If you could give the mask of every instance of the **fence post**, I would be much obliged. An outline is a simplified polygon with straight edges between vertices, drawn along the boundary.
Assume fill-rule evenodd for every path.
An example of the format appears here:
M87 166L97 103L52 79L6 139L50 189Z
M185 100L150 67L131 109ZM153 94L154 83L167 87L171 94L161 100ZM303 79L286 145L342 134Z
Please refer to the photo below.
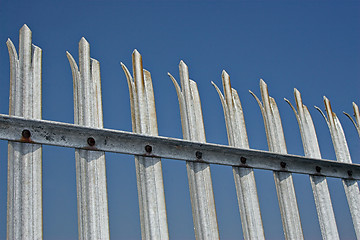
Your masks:
M142 239L169 239L166 210L164 189L161 162L160 158L135 156L136 171L141 227ZM155 136L158 136L158 131L154 96L152 82L150 72L142 68L142 57L138 51L135 49L132 55L134 79L124 64L121 63L122 67L127 79L129 89L133 132ZM152 150L152 145L145 146L146 152L150 154Z
M210 165L205 163L193 162L186 162L188 176L189 186L192 208L195 236L197 240L204 239L219 239L219 234L214 197L211 178ZM188 67L182 60L179 65L180 78L181 82L181 89L174 77L169 73L168 73L176 89L179 102L183 134L184 139L201 142L206 142L201 105L200 99L196 83L192 80L189 79ZM193 154L199 159L201 159L202 155L201 151Z
M42 239L43 232L42 227L42 149L41 145L26 143L9 142L8 147L8 176L7 221L7 239ZM20 29L19 46L19 56L18 56L14 45L9 38L7 44L10 57L10 82L9 115L33 119L41 119L41 70L42 50L38 47L32 44L32 33L26 24ZM24 129L19 135L25 142L30 140L31 134L28 130Z
M317 106L316 108L322 115L327 123L331 136L336 156L336 157L339 162L352 163L352 162L345 135L340 122L336 115L331 108L330 102L325 96L324 99L325 107L327 114L327 118L325 115ZM360 239L360 194L358 184L356 180L346 179L342 180L350 211L355 231L357 238ZM348 172L349 177L351 177L352 173Z
M326 177L322 176L310 175L310 180L313 192L316 207L321 231L323 239L339 239L339 235L338 232L330 195L327 182ZM310 114L306 106L303 104L300 92L296 89L294 89L294 95L295 97L297 110L293 107L291 103L286 98L285 100L291 107L295 114L299 127L303 144L304 152L306 157L321 159L321 155L318 142L314 125ZM318 168L319 172L322 170Z
M108 213L107 190L106 180L105 153L98 151L85 150L75 149L78 210L79 239L103 239L109 239L109 226ZM77 65L71 54L67 52L67 56L70 63L73 77L74 87L74 120L75 124L97 128L103 128L100 70L100 65L97 60L90 58L90 45L83 37L79 43L79 61L80 71ZM89 139L84 139L84 144L88 144L89 148L96 147L96 140L89 135Z
M253 168L247 168L233 167L233 172L236 189L241 220L243 231L244 239L265 239L257 191ZM229 145L241 148L249 149L249 146L244 117L240 99L236 90L231 87L230 77L225 70L222 73L222 80L224 96L214 82L212 82L218 93L223 107L227 132ZM246 166L246 159L242 158L244 166Z
M274 171L274 177L282 220L285 237L287 239L303 239L303 235L299 213L293 182L292 173L286 172L286 163L282 162L282 167L285 172ZM260 87L263 103L258 99L254 93L250 92L257 101L261 110L263 116L266 133L269 149L268 151L286 154L287 152L285 140L282 126L279 112L275 100L271 97L269 97L267 86L265 82L261 78L260 83Z

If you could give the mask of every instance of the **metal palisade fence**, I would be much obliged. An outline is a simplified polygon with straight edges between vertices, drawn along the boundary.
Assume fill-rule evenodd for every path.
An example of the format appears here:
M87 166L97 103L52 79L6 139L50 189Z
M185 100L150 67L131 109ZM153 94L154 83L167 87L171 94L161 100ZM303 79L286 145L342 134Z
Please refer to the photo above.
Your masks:
M129 87L133 133L103 128L100 70L100 63L90 57L90 45L83 37L79 42L79 63L67 52L72 72L74 85L74 124L41 120L41 84L42 52L40 48L32 44L32 33L26 25L21 28L18 52L10 39L7 43L10 59L10 98L9 115L0 115L0 138L8 141L8 174L7 239L43 239L42 208L42 144L75 148L79 239L110 239L105 160L105 151L135 155L136 171L142 239L169 239L161 158L182 160L186 163L195 235L196 239L219 239L218 223L211 177L210 164L232 166L244 239L265 239L254 173L254 169L265 169L273 172L285 239L304 239L292 174L297 173L309 175L321 231L323 239L340 239L326 177L340 178L343 184L356 236L360 240L360 196L358 184L360 177L360 165L352 162L343 129L339 120L331 108L330 101L324 96L326 114L319 109L328 126L336 155L337 161L322 159L314 125L307 107L303 104L300 92L294 89L295 105L286 99L294 112L299 125L305 156L288 155L280 116L275 99L269 96L267 84L260 80L261 99L251 92L258 103L263 117L269 151L251 150L249 146L243 111L237 91L231 87L230 77L225 70L222 74L223 91L213 82L223 107L229 146L206 143L205 133L200 99L196 82L190 79L188 67L182 60L179 65L179 82L169 73L178 97L183 135L184 140L158 136L158 129L153 88L150 71L143 69L142 58L137 50L133 51L132 60L133 75L121 62ZM360 116L358 106L353 102L354 119L348 114L360 136Z

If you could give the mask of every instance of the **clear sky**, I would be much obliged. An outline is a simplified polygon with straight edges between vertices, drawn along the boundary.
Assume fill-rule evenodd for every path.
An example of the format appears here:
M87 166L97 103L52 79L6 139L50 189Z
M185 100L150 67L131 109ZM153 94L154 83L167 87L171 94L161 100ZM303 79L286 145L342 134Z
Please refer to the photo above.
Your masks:
M296 120L291 108L283 101L284 97L294 102L293 91L294 86L302 93L304 104L308 106L317 131L322 156L327 159L335 159L329 132L324 120L312 106L324 109L323 95L328 97L344 128L354 163L360 163L360 141L353 125L341 112L345 111L352 114L352 102L360 103L360 1L139 1L73 1L20 1L0 0L0 113L8 114L9 78L9 65L6 41L9 37L18 48L18 30L26 23L33 32L33 43L43 49L43 119L73 123L73 102L71 70L64 51L68 51L78 60L78 43L81 37L85 37L91 45L91 56L100 61L102 82L104 121L105 128L131 131L130 104L126 79L120 65L120 60L131 70L131 54L135 48L143 55L143 67L151 72L154 87L160 136L182 138L181 125L176 92L167 75L167 71L179 80L178 65L181 59L189 66L190 77L198 83L204 117L205 129L208 142L228 145L222 108L217 94L210 81L221 86L221 72L224 68L230 75L233 87L238 91L243 107L251 148L267 150L266 138L261 114L256 102L248 92L250 90L259 95L259 79L263 78L268 85L270 94L277 102L282 119L289 153L303 155L302 145ZM43 151L43 201L44 239L77 239L77 220L74 149L44 146ZM135 172L133 156L106 154L110 225L111 239L140 239L140 231ZM194 239L185 162L163 159L163 169L170 236L173 239ZM242 239L242 232L231 167L211 166L220 233L223 239ZM270 239L282 239L283 234L272 172L258 170L255 172L266 237ZM293 175L305 238L317 240L321 237L308 175ZM329 185L341 239L356 239L340 179L329 179ZM0 145L0 239L6 239L7 143L2 141Z

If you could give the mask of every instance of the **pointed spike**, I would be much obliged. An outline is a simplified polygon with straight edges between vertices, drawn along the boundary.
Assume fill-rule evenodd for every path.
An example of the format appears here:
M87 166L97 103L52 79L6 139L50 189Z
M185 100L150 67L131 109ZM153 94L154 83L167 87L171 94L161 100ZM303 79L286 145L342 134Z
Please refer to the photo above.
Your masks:
M179 64L179 68L180 67L188 68L188 67L182 59Z
M294 94L297 107L300 112L303 106L301 95L301 94L295 87L294 90Z
M8 48L9 53L11 57L14 57L14 59L18 60L18 57L16 49L12 41L10 40L12 39L8 39L6 43L6 44Z
M133 54L132 52L133 64L133 69L134 67L135 66L137 61L140 61L141 67L142 69L142 55L136 50L138 49L134 49ZM134 73L135 75L135 72Z
M328 126L329 126L329 122L326 116L320 108L316 106L313 107L317 110L318 110L325 120Z
M25 24L21 27L20 32L21 33L26 33L26 32L31 34L31 31L29 27Z
M227 70L223 70L222 73L222 75L226 75L224 74L230 75L225 71Z
M77 76L79 73L78 67L76 62L72 55L67 51L66 52L66 53L68 60L69 61L73 76L73 78L75 74Z
M86 37L82 37L79 42L79 44L85 44L89 45L89 42L84 38Z
M135 67L140 67L139 71L140 70L141 71L143 70L142 63L142 55L135 49L132 54L133 62L133 69L134 71ZM133 73L135 74L135 72ZM133 76L135 77L135 75Z
M335 114L332 110L331 104L329 99L325 96L324 95L324 99L325 107L329 117L330 117L331 113L334 117L335 115Z
M230 76L228 75L226 71L223 71L222 77L222 81L224 93L225 100L227 104L231 109L233 105L231 86Z
M263 113L264 110L263 105L257 96L250 90L249 89L249 93L254 97L258 104L264 116L264 111Z
M99 61L93 58L90 58L92 62L92 64L99 64Z
M10 38L8 38L6 42L6 44L11 43L12 43L12 42Z

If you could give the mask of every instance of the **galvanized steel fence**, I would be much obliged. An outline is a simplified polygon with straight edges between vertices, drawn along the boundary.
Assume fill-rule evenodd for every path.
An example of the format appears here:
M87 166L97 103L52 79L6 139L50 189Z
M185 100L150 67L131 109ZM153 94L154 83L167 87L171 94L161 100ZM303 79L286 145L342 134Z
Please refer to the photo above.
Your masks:
M275 100L270 96L265 81L260 81L261 100L251 92L258 103L264 120L269 151L250 150L241 103L236 90L231 87L229 75L223 70L222 77L223 92L213 83L222 103L227 131L229 146L206 143L201 104L196 82L190 79L187 65L181 60L179 67L180 86L173 75L169 74L176 90L180 108L182 128L184 140L158 136L157 122L153 89L150 72L143 69L141 54L135 50L132 57L133 76L121 62L128 83L130 98L133 133L103 128L100 71L100 63L90 57L90 45L83 37L79 44L79 60L78 65L71 54L67 52L72 72L74 85L74 125L41 120L41 49L32 44L31 30L25 25L21 28L18 54L10 38L7 43L10 57L10 100L9 115L0 115L0 138L8 141L8 182L7 239L42 239L42 144L75 148L79 239L110 239L106 181L105 152L132 154L135 158L142 239L169 239L162 170L161 157L186 161L194 227L196 239L220 239L210 169L210 164L216 164L232 166L244 238L249 239L265 239L264 231L253 169L265 169L273 172L285 238L290 239L304 239L293 182L292 173L299 173L309 175L323 239L339 239L338 231L326 178L331 177L340 178L343 183L356 235L360 240L360 196L358 184L360 177L360 165L352 163L343 129L339 120L331 108L330 101L324 96L326 115L318 108L328 125L336 155L337 161L322 159L312 118L299 93L295 88L295 106L286 100L294 112L299 125L305 156L288 155L279 112ZM358 106L353 102L355 120L348 114L360 136L360 116Z

